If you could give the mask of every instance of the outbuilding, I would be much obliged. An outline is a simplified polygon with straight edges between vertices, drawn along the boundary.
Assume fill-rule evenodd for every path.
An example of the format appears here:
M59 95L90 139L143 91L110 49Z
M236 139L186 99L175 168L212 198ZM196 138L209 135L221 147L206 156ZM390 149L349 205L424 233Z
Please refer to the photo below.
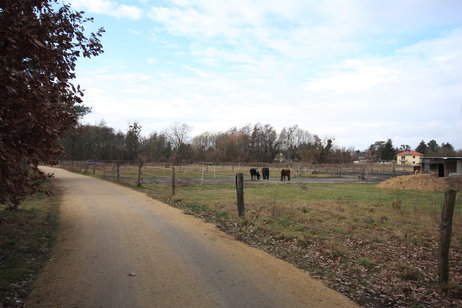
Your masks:
M454 175L462 175L462 157L423 157L421 162L422 164L422 169L424 173L430 173L438 176L439 177L444 177Z

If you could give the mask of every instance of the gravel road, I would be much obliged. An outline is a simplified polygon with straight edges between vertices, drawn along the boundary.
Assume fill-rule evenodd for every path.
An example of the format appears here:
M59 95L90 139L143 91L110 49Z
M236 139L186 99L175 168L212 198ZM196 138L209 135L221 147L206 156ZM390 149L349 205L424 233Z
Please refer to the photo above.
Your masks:
M357 307L353 302L291 265L233 239L213 226L145 195L121 186L90 177L74 174L64 170L44 167L44 171L54 173L58 184L65 190L61 210L61 220L57 239L51 259L44 268L27 302L25 307L338 307Z

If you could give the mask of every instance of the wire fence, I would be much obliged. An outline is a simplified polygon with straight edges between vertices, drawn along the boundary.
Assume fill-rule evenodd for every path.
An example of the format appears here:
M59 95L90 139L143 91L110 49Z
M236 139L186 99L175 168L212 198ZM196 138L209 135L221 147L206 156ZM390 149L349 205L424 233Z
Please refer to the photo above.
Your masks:
M412 167L406 166L398 166L375 164L349 164L331 165L327 164L319 165L312 165L300 163L263 163L221 164L213 165L208 163L185 165L173 165L166 163L142 163L141 176L143 181L148 182L163 178L169 178L168 174L171 173L171 168L175 168L177 175L180 180L193 182L202 181L222 183L227 179L229 182L233 182L236 173L243 173L246 180L250 179L249 168L256 168L258 172L264 167L270 167L270 180L279 180L281 169L291 169L291 180L298 182L308 181L311 182L358 182L360 181L379 182L394 176L414 174ZM74 171L97 174L109 177L116 177L118 168L121 175L128 177L137 177L140 164L139 162L110 162L88 161L61 161L61 166ZM336 178L336 180L327 180L330 178Z
M373 182L379 182L395 175L413 174L411 168L404 166L376 165L306 165L297 163L293 164L223 164L219 165L201 164L174 166L167 163L146 163L132 162L62 161L61 166L72 171L98 176L111 180L116 180L143 185L164 185L164 192L167 196L171 192L165 188L173 183L173 170L175 170L175 183L179 188L172 188L177 194L191 190L190 185L228 185L217 198L216 202L220 202L231 208L236 201L234 188L236 173L243 173L246 185L245 201L251 215L261 215L263 206L272 217L277 211L284 215L295 216L293 212L311 212L373 223L382 223L433 232L437 232L439 227L443 194L414 192L410 193L395 191L380 191L368 188L353 192L350 187L326 185L321 184L349 184ZM255 181L250 178L249 167L259 170L263 167L270 167L270 181ZM462 200L459 196L456 203L456 209L454 217L454 229L457 234L462 229L462 215L460 211ZM280 182L280 172L281 168L291 168L292 177L290 182ZM218 187L213 187L207 192L200 192L213 194L212 190Z

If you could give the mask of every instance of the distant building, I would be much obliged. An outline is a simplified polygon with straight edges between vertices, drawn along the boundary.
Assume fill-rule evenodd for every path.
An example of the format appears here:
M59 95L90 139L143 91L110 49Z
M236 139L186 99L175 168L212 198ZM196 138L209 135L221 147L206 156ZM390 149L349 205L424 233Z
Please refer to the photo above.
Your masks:
M424 173L430 173L439 177L444 177L452 175L462 175L462 157L423 157L422 160L422 168Z
M397 165L410 165L412 166L421 164L422 156L423 158L424 154L414 151L406 151L396 154L397 158Z

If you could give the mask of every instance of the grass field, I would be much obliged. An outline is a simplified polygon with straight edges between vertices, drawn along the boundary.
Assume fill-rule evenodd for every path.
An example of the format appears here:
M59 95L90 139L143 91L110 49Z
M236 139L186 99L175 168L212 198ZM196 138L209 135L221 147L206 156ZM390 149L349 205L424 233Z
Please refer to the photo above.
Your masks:
M24 300L31 288L33 282L44 262L48 259L51 246L55 238L58 222L59 204L60 200L59 193L55 196L49 197L43 193L39 193L27 199L24 203L20 205L18 211L0 211L0 307L22 307L24 304ZM46 184L48 190L58 191L54 188L50 187L51 183Z
M448 292L442 292L437 285L437 259L439 228L443 198L443 193L378 189L374 183L309 183L301 181L282 182L275 180L267 182L245 180L244 193L246 216L242 218L237 217L236 194L233 173L246 171L248 167L208 167L208 172L201 166L176 167L177 184L175 196L171 195L171 168L146 168L142 171L143 183L141 187L136 186L138 171L136 166L124 166L120 171L121 183L143 191L154 198L166 201L190 213L216 223L219 227L237 238L267 251L298 266L316 277L324 279L328 285L344 293L364 306L413 306L417 307L462 306L462 196L458 194L455 208L451 254L451 283ZM314 176L311 171L301 169L297 177L341 177L343 175L325 172ZM99 168L95 169L95 175L115 180L113 175L106 166L104 172ZM86 174L92 174L92 168L88 168ZM207 181L207 177L219 180Z

